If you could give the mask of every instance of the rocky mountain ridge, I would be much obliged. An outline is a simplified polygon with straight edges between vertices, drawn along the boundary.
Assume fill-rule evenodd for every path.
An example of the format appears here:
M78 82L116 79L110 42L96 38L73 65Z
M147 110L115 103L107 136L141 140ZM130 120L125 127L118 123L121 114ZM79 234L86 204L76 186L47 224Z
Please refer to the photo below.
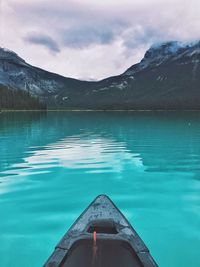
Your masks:
M57 75L32 66L27 63L15 53L6 49L0 48L0 83L8 88L8 90L23 90L27 92L32 96L38 97L42 102L46 103L48 108L71 109L154 109L200 109L200 41L188 44L184 44L179 42L169 42L153 45L145 54L141 62L132 66L121 75L107 78L98 82L90 81L82 81Z

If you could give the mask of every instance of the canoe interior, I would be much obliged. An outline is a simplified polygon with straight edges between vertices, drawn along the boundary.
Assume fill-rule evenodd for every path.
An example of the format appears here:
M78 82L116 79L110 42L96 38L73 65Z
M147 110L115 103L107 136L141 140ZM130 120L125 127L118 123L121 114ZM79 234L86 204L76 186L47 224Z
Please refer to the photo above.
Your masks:
M106 239L98 240L95 247L93 243L93 240L89 239L82 239L84 240L79 240L74 243L66 257L64 258L62 263L61 263L60 267L141 267L144 265L140 261L133 249L131 247L128 242L120 240L112 240Z

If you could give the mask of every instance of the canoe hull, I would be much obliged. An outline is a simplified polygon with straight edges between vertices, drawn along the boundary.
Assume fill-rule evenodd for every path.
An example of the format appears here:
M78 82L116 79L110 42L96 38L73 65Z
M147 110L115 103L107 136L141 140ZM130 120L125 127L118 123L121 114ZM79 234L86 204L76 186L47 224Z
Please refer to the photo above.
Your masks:
M53 253L43 267L124 267L156 267L157 265L151 256L147 247L127 220L110 199L105 195L99 195L80 216L58 244ZM94 230L96 233L96 242L94 239Z

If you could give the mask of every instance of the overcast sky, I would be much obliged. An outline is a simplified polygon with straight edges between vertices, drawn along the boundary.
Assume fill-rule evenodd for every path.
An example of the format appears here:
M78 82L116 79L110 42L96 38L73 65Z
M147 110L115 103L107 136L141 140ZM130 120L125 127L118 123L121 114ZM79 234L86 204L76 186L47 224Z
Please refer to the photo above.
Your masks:
M199 14L200 6L200 0L55 0L0 0L0 46L13 50L17 53L29 63L47 70L61 74L65 76L83 79L99 79L124 72L127 68L141 60L146 50L154 43L171 40L186 41L192 41L200 39L200 18Z

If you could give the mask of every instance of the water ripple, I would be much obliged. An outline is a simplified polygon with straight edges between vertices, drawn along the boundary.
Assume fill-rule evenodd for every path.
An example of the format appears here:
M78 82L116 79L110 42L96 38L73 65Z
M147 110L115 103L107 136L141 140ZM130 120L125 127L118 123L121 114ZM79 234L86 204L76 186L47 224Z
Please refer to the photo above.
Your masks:
M50 254L54 247L70 225L95 196L101 193L108 194L125 214L147 244L159 265L165 267L196 267L200 261L199 251L200 243L200 166L200 114L155 113L130 113L126 114L116 113L86 114L56 113L52 112L45 115L36 115L31 113L27 115L1 115L0 134L0 212L1 216L0 231L1 242L0 253L0 266L16 266L16 258L18 267L27 267L31 261L32 267L41 266Z

